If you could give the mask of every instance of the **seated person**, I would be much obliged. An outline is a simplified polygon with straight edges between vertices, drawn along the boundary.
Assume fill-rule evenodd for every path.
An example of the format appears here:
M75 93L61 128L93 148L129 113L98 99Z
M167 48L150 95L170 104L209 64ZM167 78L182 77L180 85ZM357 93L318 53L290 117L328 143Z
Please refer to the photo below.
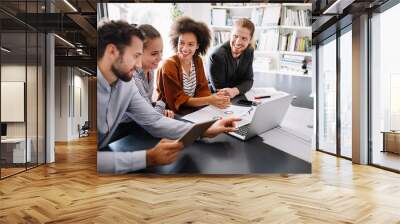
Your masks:
M148 103L152 104L152 99L154 87L154 82L153 84L154 76L154 71L157 67L162 58L163 50L163 42L160 34L152 25L144 24L138 27L142 33L144 37L143 47L142 64L142 68L137 70L134 77L135 83L140 93L145 99ZM161 100L159 100L154 103L154 107L156 111L168 117L174 118L174 112L170 110L165 110L166 104Z
M132 78L135 74L137 69L141 67L141 59L143 51L143 34L135 27L123 21L110 21L99 26L97 34L98 39L97 72L97 138L98 144L97 163L99 172L108 172L121 173L130 172L148 167L173 163L178 157L183 147L183 143L175 141L193 126L191 124L169 118L158 113L140 94ZM139 126L155 137L164 138L157 145L150 149L130 152L113 152L108 150L108 145L116 132L118 127L121 123L125 114ZM238 119L232 118L217 121L208 129L203 134L204 137L213 137L221 133L235 131L234 124ZM132 130L130 134L138 134Z
M208 65L210 81L215 91L218 91L227 95L231 98L244 93L251 89L253 82L253 69L252 67L254 55L254 49L250 44L252 38L254 33L254 25L249 19L242 18L235 21L234 25L231 32L230 40L215 49L208 59Z
M226 108L230 103L230 99L222 94L218 94L212 95L209 89L205 74L202 60L199 55L204 55L210 43L211 38L209 28L203 23L197 22L187 17L181 17L176 20L172 27L170 35L172 46L177 53L163 62L161 69L158 70L157 85L157 90L159 94L159 100L166 102L168 108L177 113L181 111L182 106L191 107L198 107L208 105L212 105L221 108Z

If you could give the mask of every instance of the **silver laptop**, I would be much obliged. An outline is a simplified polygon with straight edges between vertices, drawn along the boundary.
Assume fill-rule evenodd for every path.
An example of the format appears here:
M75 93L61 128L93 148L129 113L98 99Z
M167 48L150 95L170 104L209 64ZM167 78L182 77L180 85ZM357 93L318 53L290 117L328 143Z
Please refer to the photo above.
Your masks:
M239 123L237 131L227 133L233 136L242 140L246 140L276 127L280 124L288 109L293 98L290 94L286 94L278 97L276 99L272 98L267 100L256 107L254 109L250 122Z

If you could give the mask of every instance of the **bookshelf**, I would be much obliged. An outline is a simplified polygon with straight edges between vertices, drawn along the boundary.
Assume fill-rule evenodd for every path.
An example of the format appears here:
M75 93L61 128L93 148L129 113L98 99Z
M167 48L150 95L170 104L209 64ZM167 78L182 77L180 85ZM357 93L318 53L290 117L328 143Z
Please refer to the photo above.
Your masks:
M253 38L255 49L255 59L253 63L253 71L268 74L274 74L289 75L305 77L311 77L311 36L312 32L311 21L311 11L312 5L309 3L219 3L210 5L211 20L210 22L213 33L213 47L229 40L230 32L233 23L236 19L244 17L250 19L255 25L255 33Z

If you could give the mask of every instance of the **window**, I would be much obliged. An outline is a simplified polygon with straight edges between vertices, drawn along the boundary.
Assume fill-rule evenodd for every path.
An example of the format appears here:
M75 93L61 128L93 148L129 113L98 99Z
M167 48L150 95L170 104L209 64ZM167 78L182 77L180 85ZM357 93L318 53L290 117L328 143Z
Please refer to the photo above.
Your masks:
M121 19L133 24L150 24L154 26L161 34L168 34L170 30L172 23L172 19L165 19L171 17L172 4L161 3L157 4L153 3L150 4L142 3L131 4L127 3L107 3L108 13L109 19L114 20L119 20ZM170 44L170 40L168 36L162 36L164 48L163 57L164 58L168 57L174 53Z
M340 123L341 121L340 130L340 139L341 144L340 151L342 156L350 158L352 157L352 38L351 25L350 30L344 33L340 37Z
M398 56L400 49L400 44L398 38L398 21L400 21L400 5L398 4L393 7L379 14L375 14L371 19L372 47L372 53L371 58L372 62L371 83L371 97L370 102L371 106L370 117L372 123L371 126L372 147L371 162L373 164L393 169L400 170L400 155L392 152L385 151L384 144L384 136L383 132L389 132L393 130L400 130L400 103L399 99L400 93L400 70ZM400 144L395 147L400 147Z
M318 95L318 105L319 109L318 120L318 149L332 153L336 153L336 40L334 35L324 43L319 46L318 51Z
M17 19L2 12L0 12L2 19L0 34L1 55L0 60L1 101L0 108L1 114L10 115L15 118L18 113L17 119L9 119L5 116L1 118L2 127L6 127L2 132L2 140L0 146L0 179L37 166L45 162L45 70L44 68L46 55L45 52L45 35L37 30ZM18 15L23 17L27 13L39 13L43 12L44 1L26 2L28 1L2 1L2 6L6 6L14 9L18 9ZM11 94L19 96L15 98L21 101L18 107L15 107L18 102L7 102ZM18 111L10 109L12 105L19 110Z

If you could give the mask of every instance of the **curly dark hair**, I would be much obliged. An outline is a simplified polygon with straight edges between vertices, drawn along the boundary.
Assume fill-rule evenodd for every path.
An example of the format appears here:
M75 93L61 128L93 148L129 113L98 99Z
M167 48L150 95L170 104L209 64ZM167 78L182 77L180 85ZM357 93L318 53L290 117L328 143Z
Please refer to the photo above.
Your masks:
M196 51L194 55L205 55L209 46L210 46L211 38L210 30L206 24L202 22L197 22L190 18L185 16L183 17L179 17L174 23L171 28L170 35L169 34L171 44L173 49L177 52L179 36L185 33L193 33L196 37L199 47Z
M99 59L103 57L105 52L106 46L109 44L114 44L122 54L126 46L130 45L132 37L135 36L143 41L144 37L140 30L135 26L137 25L132 25L124 21L120 20L118 21L109 21L105 23L98 27L97 34L98 41L97 44L97 58Z

